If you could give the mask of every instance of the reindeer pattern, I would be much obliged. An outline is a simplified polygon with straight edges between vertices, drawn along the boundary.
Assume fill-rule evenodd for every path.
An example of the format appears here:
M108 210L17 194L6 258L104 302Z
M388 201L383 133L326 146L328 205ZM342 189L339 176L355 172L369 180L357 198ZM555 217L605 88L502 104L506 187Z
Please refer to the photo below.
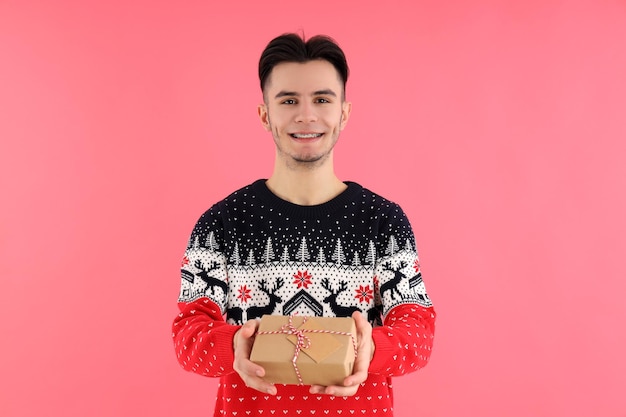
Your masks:
M304 315L317 315L347 317L360 310L374 326L381 325L384 314L394 306L405 303L416 303L429 306L430 300L425 291L420 272L411 266L415 261L416 254L408 251L384 258L376 266L364 265L339 269L331 263L323 265L313 263L283 264L276 262L272 264L259 264L252 266L220 266L218 260L207 251L202 250L187 255L195 259L187 267L195 273L195 284L187 281L187 285L197 289L186 293L191 298L208 297L218 304L226 314L227 320L234 324L242 324L248 320L260 317L265 314L278 314L287 315L286 311ZM308 286L295 278L302 275L304 270L310 276ZM302 290L307 294L303 299ZM312 308L318 304L320 308Z

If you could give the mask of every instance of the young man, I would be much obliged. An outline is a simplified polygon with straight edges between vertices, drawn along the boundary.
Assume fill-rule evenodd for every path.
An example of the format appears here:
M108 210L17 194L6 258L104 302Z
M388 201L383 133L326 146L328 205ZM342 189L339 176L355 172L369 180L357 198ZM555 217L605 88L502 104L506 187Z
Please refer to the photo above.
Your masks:
M180 313L172 325L176 355L184 369L203 375L220 378L215 416L322 415L326 416L371 415L391 416L393 412L391 377L414 371L426 365L433 343L435 314L423 283L412 229L400 206L353 182L342 182L333 171L333 148L349 119L352 104L344 100L348 69L343 50L329 37L317 36L305 41L294 33L273 38L262 54L258 68L264 102L258 108L261 124L273 137L276 149L273 174L267 179L255 181L217 203L202 215L193 229L183 261L179 303ZM248 360L260 317L264 314L315 316L353 316L357 329L357 358L352 374L337 386L274 385L263 379L264 369Z

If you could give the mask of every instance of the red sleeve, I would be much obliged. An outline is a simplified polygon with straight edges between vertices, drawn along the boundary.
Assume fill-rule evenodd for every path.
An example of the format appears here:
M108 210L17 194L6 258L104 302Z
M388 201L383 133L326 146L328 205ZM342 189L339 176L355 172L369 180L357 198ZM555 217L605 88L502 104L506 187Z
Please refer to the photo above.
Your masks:
M226 323L217 304L207 298L203 297L192 302L179 302L180 313L174 321L172 328L175 351L179 362L184 369L204 376L217 377L234 372L233 367L234 354L233 349L233 336L240 327Z
M385 318L383 326L375 327L372 335L375 346L374 356L369 368L369 373L382 374L397 376L412 372L424 367L428 363L433 345L435 321L436 314L433 307L423 307L417 304L402 304L389 311Z

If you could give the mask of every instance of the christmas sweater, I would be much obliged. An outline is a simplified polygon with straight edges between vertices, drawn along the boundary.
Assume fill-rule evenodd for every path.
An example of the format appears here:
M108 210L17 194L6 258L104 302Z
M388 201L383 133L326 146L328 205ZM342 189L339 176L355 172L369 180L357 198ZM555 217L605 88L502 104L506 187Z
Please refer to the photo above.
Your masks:
M280 199L267 188L264 180L259 180L235 192L206 211L195 225L182 261L180 293L178 303L180 313L173 322L173 337L176 356L184 369L204 376L220 378L214 416L323 415L327 416L366 415L392 416L393 412L392 377L402 375L425 366L430 356L434 334L435 313L423 282L412 228L405 214L398 205L353 182L346 182L347 189L331 201L315 206L300 206ZM307 386L277 384L278 394L271 396L247 387L233 368L233 335L245 321L267 314L337 317L348 317L355 311L361 311L373 326L374 356L369 366L368 377L354 396L340 397L310 394Z

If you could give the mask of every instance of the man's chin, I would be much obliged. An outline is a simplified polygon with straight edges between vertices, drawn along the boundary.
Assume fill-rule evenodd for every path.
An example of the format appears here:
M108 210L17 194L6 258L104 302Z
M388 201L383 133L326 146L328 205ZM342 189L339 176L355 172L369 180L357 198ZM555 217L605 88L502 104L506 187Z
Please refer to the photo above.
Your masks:
M301 155L293 156L292 159L293 163L298 166L310 168L313 168L323 164L328 158L328 153L323 155Z
M323 158L320 156L299 156L294 158L294 161L298 163L314 163L319 161Z

